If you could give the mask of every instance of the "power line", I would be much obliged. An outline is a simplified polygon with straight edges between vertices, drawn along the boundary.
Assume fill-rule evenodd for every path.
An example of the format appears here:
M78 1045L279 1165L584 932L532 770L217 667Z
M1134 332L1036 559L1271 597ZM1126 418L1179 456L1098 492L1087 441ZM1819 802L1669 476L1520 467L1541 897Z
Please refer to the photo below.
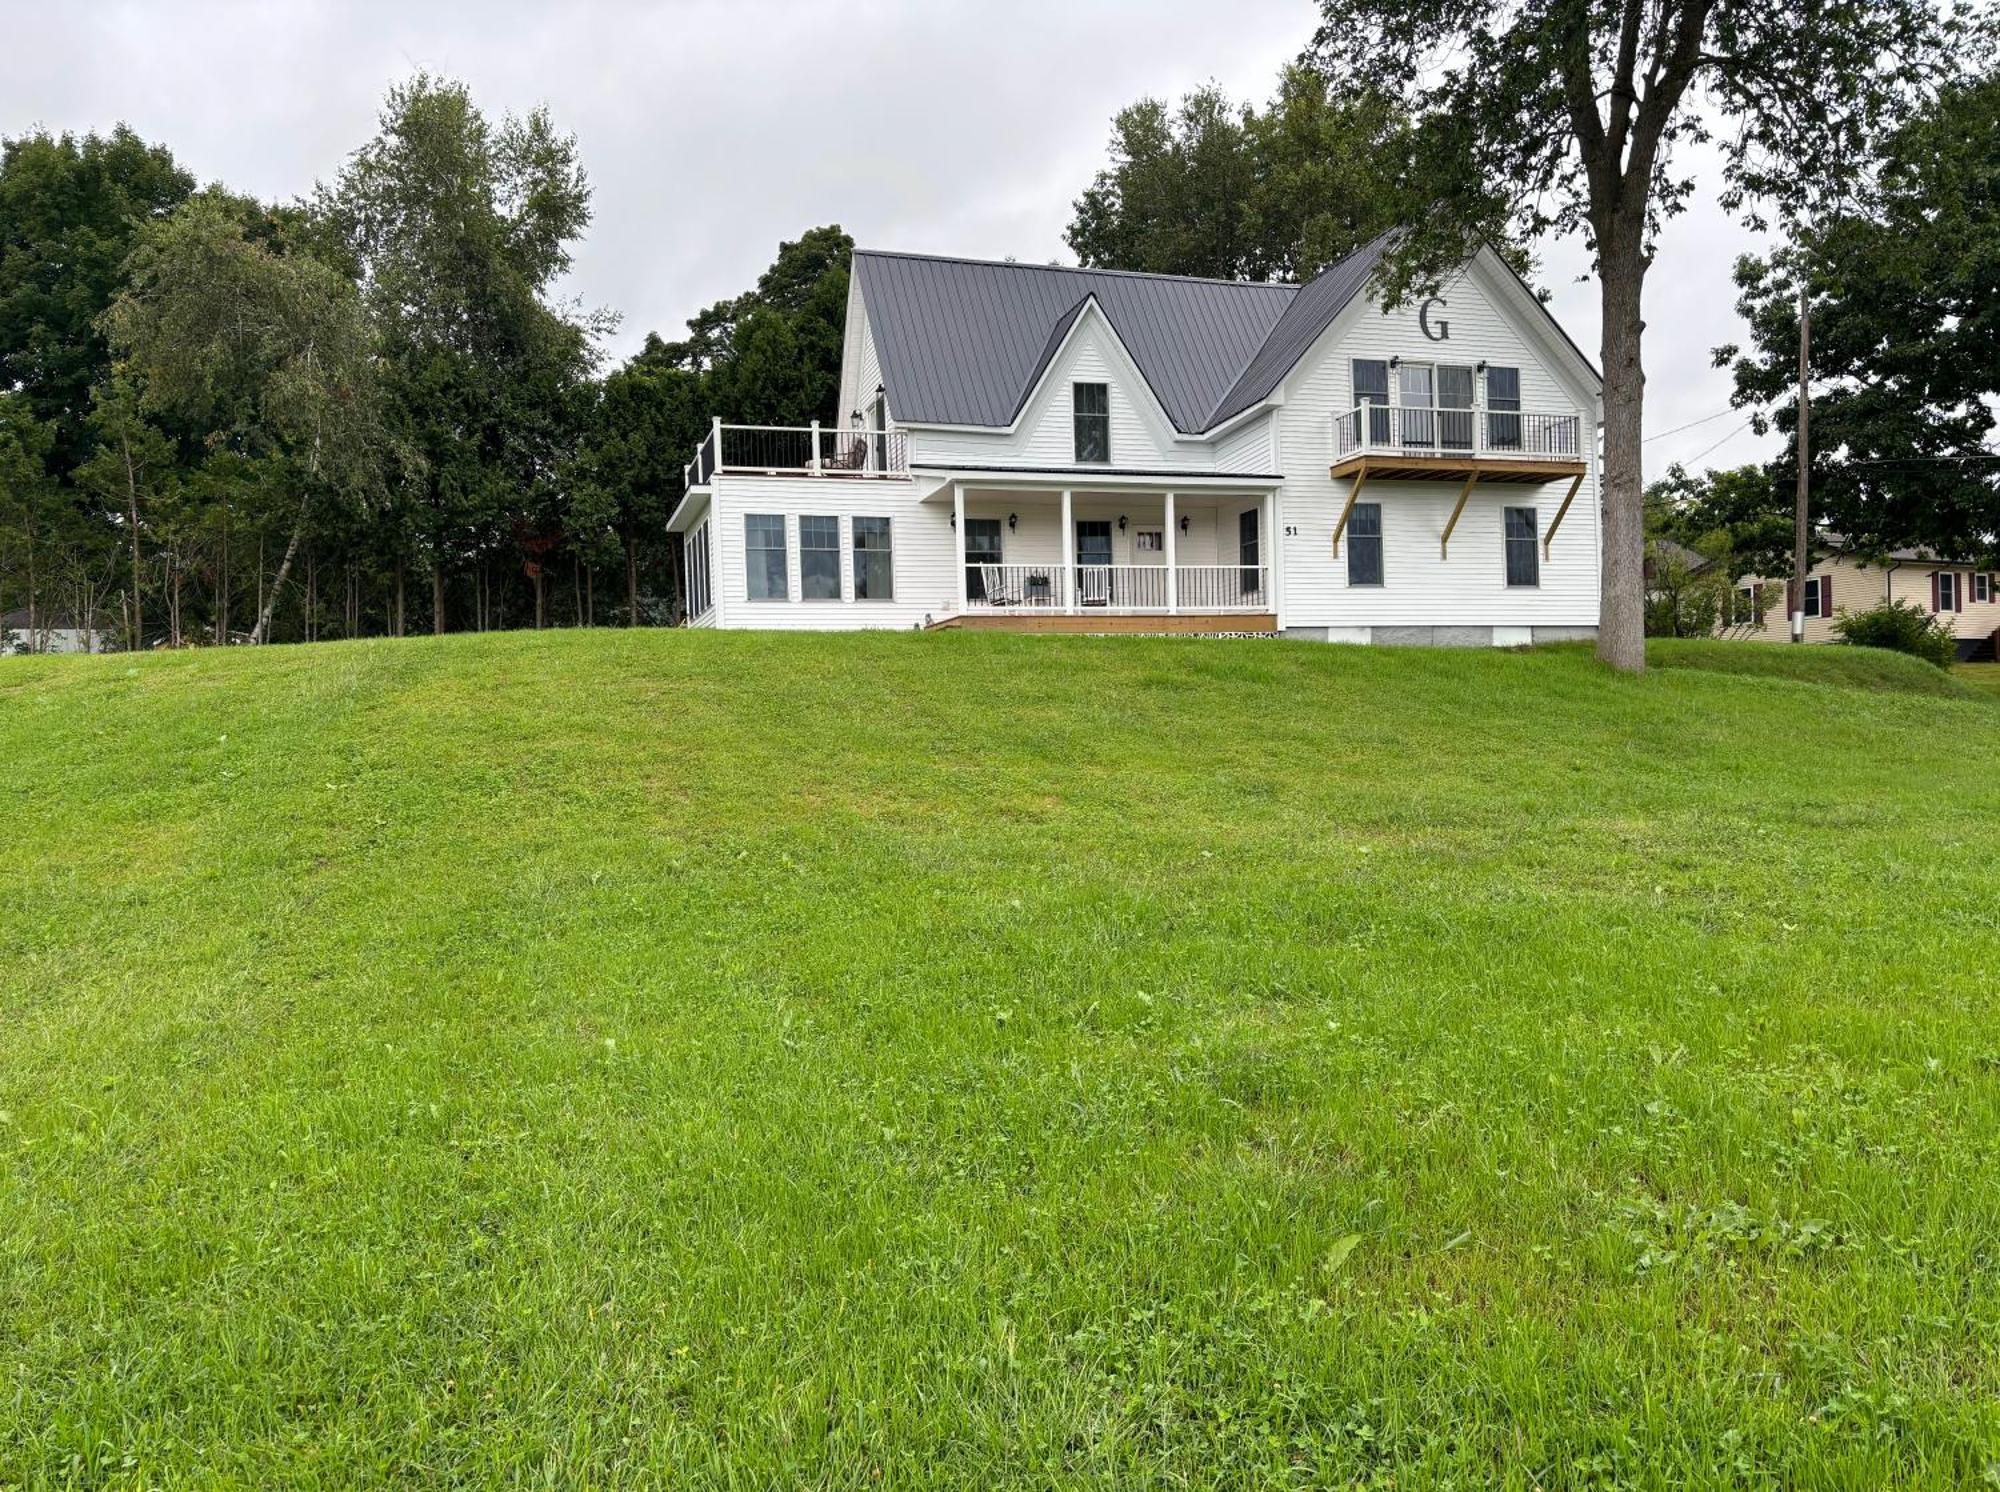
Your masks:
M1750 420L1746 419L1693 457L1687 458L1683 464L1692 465L1749 427Z
M1727 415L1733 411L1735 407L1731 406L1681 426L1643 438L1642 443L1649 443L1655 440L1662 439L1711 422Z

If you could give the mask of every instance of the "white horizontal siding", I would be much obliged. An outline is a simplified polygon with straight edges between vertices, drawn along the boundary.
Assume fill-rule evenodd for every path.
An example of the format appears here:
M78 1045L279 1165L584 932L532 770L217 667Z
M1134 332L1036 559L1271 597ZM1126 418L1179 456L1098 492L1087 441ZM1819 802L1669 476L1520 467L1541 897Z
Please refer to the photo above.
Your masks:
M953 561L956 552L948 505L918 503L915 481L718 475L714 482L713 513L714 571L720 627L757 629L836 630L913 627L957 608ZM782 515L786 523L789 600L783 601L748 599L744 518L751 514ZM799 516L832 516L840 519L842 600L800 600ZM892 519L894 600L854 600L852 521L858 515Z
M1541 332L1530 334L1486 267L1477 264L1444 286L1446 306L1432 310L1432 324L1449 321L1448 341L1426 340L1414 305L1385 313L1374 300L1359 300L1344 311L1284 383L1278 438L1286 470L1281 502L1282 623L1288 627L1445 626L1595 626L1599 615L1599 520L1595 455L1595 412L1575 374L1555 366ZM1332 552L1332 533L1353 483L1332 478L1334 414L1353 407L1351 359L1396 357L1409 360L1518 367L1524 410L1579 414L1589 468L1541 570L1541 584L1531 589L1505 586L1501 508L1532 505L1545 533L1570 485L1475 487L1453 535L1447 560L1438 542L1458 496L1459 483L1368 482L1360 499L1382 505L1384 585L1348 587L1345 542L1337 559Z
M1276 415L1264 414L1249 420L1215 441L1214 468L1221 473L1275 474L1278 470L1277 455L1272 446Z

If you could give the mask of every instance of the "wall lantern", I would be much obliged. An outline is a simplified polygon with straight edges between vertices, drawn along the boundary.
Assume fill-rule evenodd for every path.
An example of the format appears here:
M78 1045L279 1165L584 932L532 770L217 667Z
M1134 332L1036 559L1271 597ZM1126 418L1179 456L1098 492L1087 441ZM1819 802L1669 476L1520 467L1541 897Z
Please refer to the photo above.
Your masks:
M1189 527L1189 516L1183 513L1179 518L1179 528L1182 534L1187 534Z
M1126 515L1121 514L1118 519L1118 528L1121 533L1125 531L1127 526L1127 519Z
M1010 512L1007 519L1008 525L1010 531L1015 531L1018 526L1018 514Z
M1400 355L1396 355L1391 358L1388 363L1389 368L1394 369L1399 367L1401 360Z
M952 529L956 530L956 513L955 511L949 515L949 522Z

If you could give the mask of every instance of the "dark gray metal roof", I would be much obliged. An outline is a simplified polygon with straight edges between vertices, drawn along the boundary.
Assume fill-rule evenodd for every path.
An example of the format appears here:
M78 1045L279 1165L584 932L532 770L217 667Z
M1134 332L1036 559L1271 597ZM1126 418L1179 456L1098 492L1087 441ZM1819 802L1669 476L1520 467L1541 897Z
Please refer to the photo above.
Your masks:
M1361 290L1379 262L1389 236L1385 233L1328 269L1302 287L1233 386L1215 405L1208 424L1219 424L1268 397L1340 311Z
M858 251L853 264L868 314L891 411L899 422L1003 426L1010 424L1087 300L1094 297L1178 430L1187 434L1205 430L1294 303L1316 287L1266 284Z

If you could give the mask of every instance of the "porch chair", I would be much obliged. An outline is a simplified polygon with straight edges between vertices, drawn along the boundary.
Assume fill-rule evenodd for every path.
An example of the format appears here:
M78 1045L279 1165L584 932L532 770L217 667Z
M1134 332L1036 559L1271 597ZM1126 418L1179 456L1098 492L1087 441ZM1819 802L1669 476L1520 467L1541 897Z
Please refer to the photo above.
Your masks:
M987 605L997 607L1017 605L1020 598L1009 592L1005 567L994 563L981 563L980 570Z
M1079 600L1083 606L1108 606L1110 602L1110 585L1111 575L1109 566L1084 566L1079 569Z

